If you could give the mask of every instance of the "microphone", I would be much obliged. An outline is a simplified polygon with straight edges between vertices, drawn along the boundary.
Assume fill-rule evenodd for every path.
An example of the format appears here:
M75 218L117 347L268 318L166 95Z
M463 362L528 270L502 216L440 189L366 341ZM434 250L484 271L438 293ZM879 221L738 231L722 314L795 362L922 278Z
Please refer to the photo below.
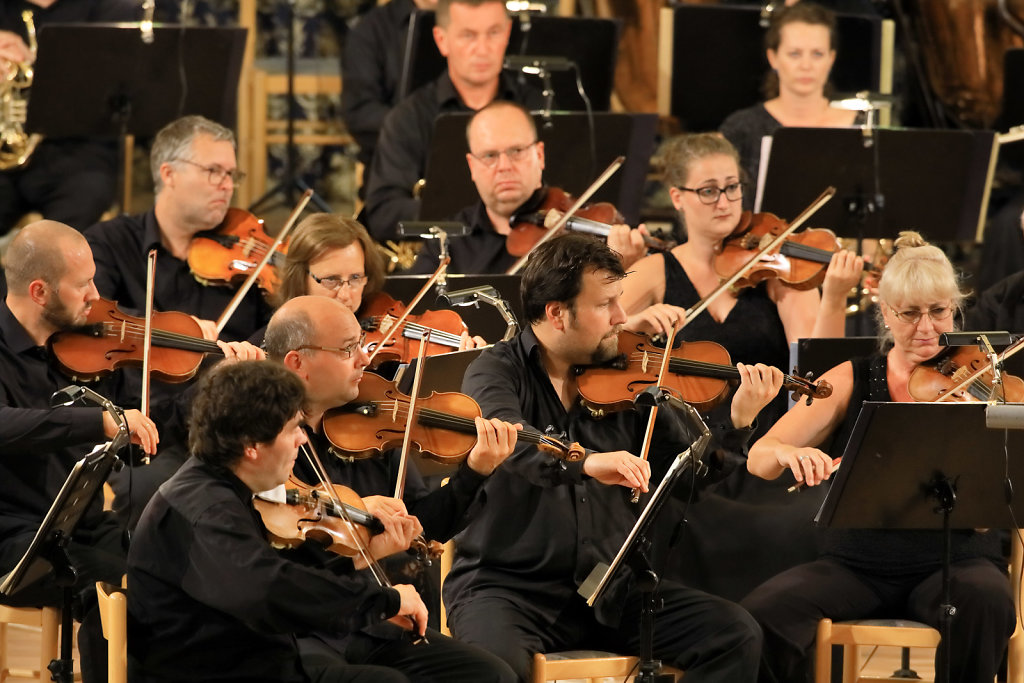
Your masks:
M549 72L574 70L576 66L575 62L567 58L555 56L506 55L502 67L507 70L520 71L530 74L537 74L543 71Z
M940 334L938 343L943 346L973 346L981 343L981 338L985 337L991 346L1007 346L1021 339L1023 335L1013 334L1007 331L965 331L963 332L952 332Z
M50 407L56 407L69 406L85 395L87 390L83 387L76 385L70 385L53 393L50 398Z
M147 44L152 44L154 40L153 27L153 20L155 8L155 0L144 0L142 5L143 13L143 18L140 24L140 30L142 41Z
M459 306L478 305L481 297L496 299L501 297L492 285L483 285L480 286L443 294L438 296L435 302L437 306L448 307Z
M406 238L439 239L440 233L444 233L449 237L458 237L467 235L469 231L467 224L457 221L400 221L398 225L398 236Z

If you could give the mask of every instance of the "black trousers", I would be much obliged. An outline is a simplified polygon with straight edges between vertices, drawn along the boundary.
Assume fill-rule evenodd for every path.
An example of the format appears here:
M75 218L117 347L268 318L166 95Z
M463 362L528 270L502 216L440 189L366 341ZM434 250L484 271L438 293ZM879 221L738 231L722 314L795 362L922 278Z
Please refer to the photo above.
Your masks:
M0 172L0 235L8 233L25 213L38 210L45 218L65 223L81 231L96 223L113 202L116 193L117 173L117 149L115 144L85 140L42 140L25 166Z
M105 581L119 586L126 569L126 554L123 528L114 522L111 513L104 513L101 521L88 528L77 530L74 539L68 543L67 551L76 573L74 616L81 621L78 642L83 682L88 683L107 681L107 645L102 633L95 589L95 581ZM15 607L62 606L63 591L54 581L51 574L6 600L4 604ZM33 534L6 539L0 551L0 566L5 567L3 574L10 570L29 547Z
M818 621L825 616L836 621L872 618L904 618L940 628L941 570L918 575L896 577L873 575L855 571L834 560L821 559L784 572L761 585L741 602L757 620L764 632L764 650L760 681L805 683L813 678L813 648ZM991 681L996 674L1009 637L1014 630L1015 614L1007 575L988 559L974 559L954 563L951 567L951 602L958 610L951 624L950 683ZM939 647L937 661L948 644L944 642Z
M495 654L507 661L522 682L530 679L533 653L575 649L602 650L635 655L640 653L640 592L634 591L629 594L620 626L612 629L597 622L593 611L581 598L575 599L552 624L534 618L515 603L502 597L482 595L458 607L449 617L449 626L456 637ZM655 615L653 655L665 663L684 670L688 683L707 681L738 683L756 680L761 646L761 632L753 618L736 604L678 584L663 582L658 593L665 603Z
M514 683L516 677L506 664L494 655L472 646L447 637L431 629L427 630L427 643L415 644L393 625L385 623L344 638L317 635L298 638L303 664L309 674L310 661L320 672L329 660L327 678L313 678L324 682L337 683L364 680L358 676L368 675L367 681L393 683Z

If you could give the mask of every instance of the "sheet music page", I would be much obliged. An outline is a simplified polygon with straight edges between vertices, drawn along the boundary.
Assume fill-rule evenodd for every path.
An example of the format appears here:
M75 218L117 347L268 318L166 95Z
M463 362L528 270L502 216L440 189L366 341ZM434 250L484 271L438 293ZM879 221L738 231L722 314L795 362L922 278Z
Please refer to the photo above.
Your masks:
M762 203L765 183L767 174L767 170L773 138L770 134L762 137L761 146L761 152L755 198L753 209L754 214L760 212Z

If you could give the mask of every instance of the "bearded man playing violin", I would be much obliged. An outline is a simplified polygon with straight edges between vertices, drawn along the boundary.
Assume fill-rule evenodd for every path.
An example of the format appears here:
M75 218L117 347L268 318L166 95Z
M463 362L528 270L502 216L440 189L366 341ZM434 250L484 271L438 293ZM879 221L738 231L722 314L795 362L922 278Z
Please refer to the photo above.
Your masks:
M218 366L202 379L190 419L190 460L153 497L141 520L128 557L129 650L133 681L182 680L267 682L296 681L405 683L409 679L391 668L350 665L326 653L300 655L295 634L318 629L345 633L398 616L412 632L424 633L426 610L412 586L375 585L354 572L354 562L339 556L331 569L309 565L302 551L276 551L267 540L267 531L254 507L253 494L284 484L306 439L302 426L304 395L302 381L277 363L259 361ZM410 542L412 524L386 531L370 543L370 552L384 554Z
M476 419L477 442L464 463L452 474L449 484L429 494L414 466L409 467L405 501L389 496L394 490L399 455L393 451L371 458L352 460L334 452L325 433L325 413L357 399L368 356L360 345L361 330L353 313L338 300L319 296L300 296L286 301L270 320L264 342L267 353L301 380L306 396L303 418L304 434L313 452L318 454L331 483L348 486L364 497L367 510L381 521L387 533L407 539L401 550L409 548L411 538L426 533L429 539L447 541L464 522L463 514L486 477L511 453L516 441L516 428L499 420ZM386 625L350 635L319 631L298 641L304 652L321 651L339 653L348 661L390 664L419 680L511 681L515 678L501 660L428 630L429 645L421 644L410 650L407 641L396 637L396 629ZM303 453L293 467L296 477L310 484L321 483L312 462ZM412 526L412 537L403 532Z
M650 490L675 456L688 448L691 437L667 408L658 412L650 461L638 456L647 420L634 411L615 412L596 420L581 403L575 367L609 360L618 353L618 334L628 321L620 302L625 271L617 254L595 237L567 233L535 249L524 269L521 292L530 326L513 339L486 350L468 369L463 386L487 414L543 431L565 432L588 450L578 462L560 461L524 443L484 484L469 527L457 537L457 557L443 587L453 635L501 656L526 681L534 652L571 649L599 649L639 653L640 592L630 580L590 608L575 590L598 562L610 562L642 509L628 502L628 489ZM678 584L662 582L658 593L665 605L655 616L654 657L686 671L687 681L754 681L757 674L762 634L750 616L735 604ZM741 449L759 410L779 391L783 374L773 367L740 365L741 382L732 401L731 424L715 425L717 444L706 465L720 471L722 449Z
M464 223L471 229L468 235L450 240L449 247L451 261L447 272L469 274L506 272L519 259L508 252L506 242L512 228L509 220L515 215L535 212L547 202L551 190L542 182L544 166L544 143L539 140L536 125L528 110L515 102L496 100L473 114L468 121L466 132L469 151L465 158L481 201L457 213L452 220ZM643 238L647 233L644 226L633 232L626 224L610 226L608 244L621 255L625 268L644 256L647 250ZM432 273L439 263L439 246L435 239L425 243L410 273Z
M118 302L126 310L137 312L145 310L146 276L146 257L151 248L157 251L154 303L155 310L185 312L198 319L206 339L217 339L216 322L235 295L234 288L203 285L193 275L187 262L190 246L196 234L216 228L225 218L235 187L245 176L236 165L235 136L228 128L199 116L187 116L167 124L154 138L150 162L156 198L154 208L143 214L121 216L92 226L84 232L92 247L97 266L96 285L102 297ZM254 287L243 299L218 336L229 341L246 340L269 320L271 308Z

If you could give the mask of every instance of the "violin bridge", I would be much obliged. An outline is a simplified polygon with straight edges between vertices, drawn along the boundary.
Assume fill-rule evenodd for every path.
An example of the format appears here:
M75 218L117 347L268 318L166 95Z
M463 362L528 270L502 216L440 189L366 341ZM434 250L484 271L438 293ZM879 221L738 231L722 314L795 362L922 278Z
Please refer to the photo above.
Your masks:
M642 372L646 373L648 371L649 353L645 350L643 353L641 364L641 368Z
M125 338L126 329L127 321L122 320L121 325L120 338L120 342L124 344Z

